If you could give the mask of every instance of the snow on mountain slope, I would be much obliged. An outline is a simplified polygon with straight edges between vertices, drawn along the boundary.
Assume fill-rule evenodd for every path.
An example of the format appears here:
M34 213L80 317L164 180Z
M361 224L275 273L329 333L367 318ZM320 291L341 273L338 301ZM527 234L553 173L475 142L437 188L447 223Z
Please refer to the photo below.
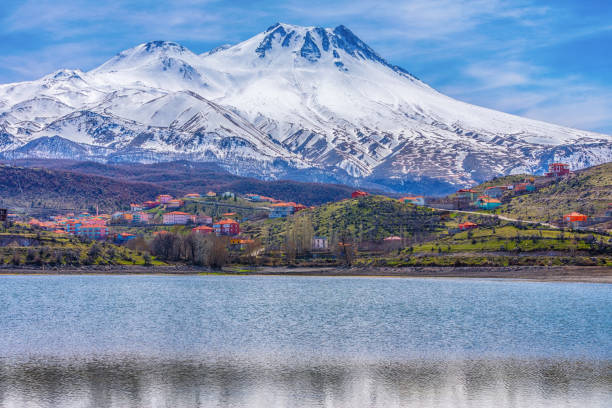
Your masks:
M387 62L345 27L325 28L277 24L236 46L225 45L199 55L174 42L154 41L124 51L92 71L61 70L35 81L0 85L0 149L5 157L30 155L60 155L63 145L67 156L78 153L72 143L84 145L78 154L98 160L121 161L157 161L182 159L217 162L232 172L267 178L291 177L304 180L333 181L405 191L438 192L503 174L526 171L541 173L552 160L565 160L577 168L612 160L612 137L527 119L460 102L438 92L404 70Z

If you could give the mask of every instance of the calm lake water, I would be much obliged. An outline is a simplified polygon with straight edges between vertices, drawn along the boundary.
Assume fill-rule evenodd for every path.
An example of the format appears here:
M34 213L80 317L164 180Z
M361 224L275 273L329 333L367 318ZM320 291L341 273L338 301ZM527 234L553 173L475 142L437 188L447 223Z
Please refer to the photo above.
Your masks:
M171 276L0 276L0 407L493 407L612 407L612 286L595 284L545 283L486 280L285 277Z

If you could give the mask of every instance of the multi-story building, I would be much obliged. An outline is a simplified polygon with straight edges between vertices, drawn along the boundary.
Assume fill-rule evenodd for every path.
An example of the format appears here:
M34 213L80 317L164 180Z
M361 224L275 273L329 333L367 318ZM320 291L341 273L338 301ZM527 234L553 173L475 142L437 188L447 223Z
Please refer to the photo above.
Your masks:
M234 236L240 233L239 223L232 219L223 219L213 224L214 231L218 235L223 235Z
M187 213L178 211L174 211L172 212L166 213L162 216L164 224L174 225L179 224L186 224L190 222L195 222L196 216L192 214Z
M156 201L157 201L162 204L166 204L171 200L174 198L170 195L166 194L161 194L156 197Z

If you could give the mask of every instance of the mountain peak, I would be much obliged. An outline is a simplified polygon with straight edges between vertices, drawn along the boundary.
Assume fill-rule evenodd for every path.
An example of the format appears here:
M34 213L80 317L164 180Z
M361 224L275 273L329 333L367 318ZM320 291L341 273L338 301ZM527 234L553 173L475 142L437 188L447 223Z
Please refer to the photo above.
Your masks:
M155 52L166 52L171 51L181 53L189 51L189 50L179 44L175 42L169 41L158 40L156 41L151 41L140 45L143 47L144 51L152 53Z

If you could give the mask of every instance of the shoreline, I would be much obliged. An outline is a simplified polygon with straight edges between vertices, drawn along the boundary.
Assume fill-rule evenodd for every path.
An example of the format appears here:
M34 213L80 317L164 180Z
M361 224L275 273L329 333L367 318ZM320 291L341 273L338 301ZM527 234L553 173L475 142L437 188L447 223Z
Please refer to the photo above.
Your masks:
M186 266L88 266L66 268L4 267L0 269L0 275L179 275L183 276L212 274L210 275L293 276L347 277L386 277L409 278L445 278L486 279L505 279L550 282L612 283L612 267L602 266L519 266L497 267L252 267L229 267L219 270L214 270L202 267Z

